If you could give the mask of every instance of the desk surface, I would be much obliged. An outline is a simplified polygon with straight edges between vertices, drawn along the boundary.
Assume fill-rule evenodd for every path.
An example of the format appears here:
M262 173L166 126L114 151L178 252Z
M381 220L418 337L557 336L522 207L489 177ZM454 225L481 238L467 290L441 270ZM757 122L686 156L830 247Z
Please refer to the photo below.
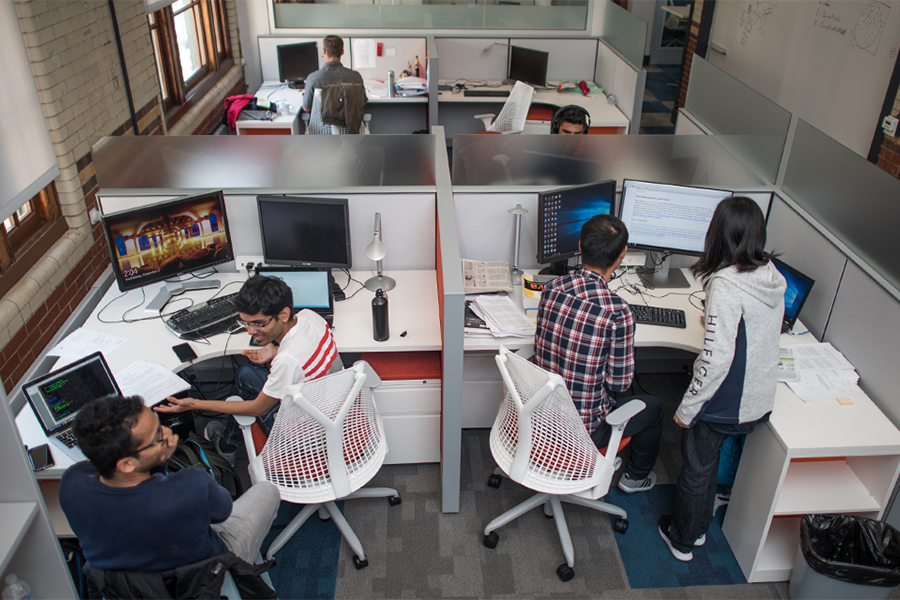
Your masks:
M442 346L438 309L436 271L394 271L384 273L396 279L397 286L388 293L390 339L384 342L373 341L371 301L374 294L364 289L353 295L361 287L341 272L335 274L336 282L346 289L348 299L335 303L334 340L340 352L440 351ZM169 331L159 318L128 323L100 321L119 321L124 312L142 300L142 290L134 290L122 295L114 283L82 326L90 330L121 337L127 340L113 352L105 356L114 374L126 368L137 359L152 360L177 373L191 363L181 363L171 348L182 341ZM223 334L210 337L209 343L189 342L198 357L194 363L227 355L238 354L251 346L249 334L242 332L231 336ZM216 277L223 284L221 289L191 291L171 301L167 313L188 306L187 297L201 303L216 293L225 294L235 293L246 278L245 273L220 273ZM46 439L30 407L27 403L15 419L24 443L30 447L44 443ZM66 456L55 456L57 466L37 474L42 479L56 479L71 463ZM353 279L362 282L375 273L367 271L350 271ZM141 307L128 314L130 320L146 317ZM160 285L146 287L146 299L153 298Z
M558 108L567 105L577 105L587 110L590 115L592 127L629 127L629 119L614 105L609 103L606 95L602 93L590 96L584 96L579 93L560 93L553 89L536 89L532 104L546 105ZM441 91L438 95L439 102L467 103L505 103L506 97L465 96L462 92ZM488 82L492 89L511 91L513 85L499 85L500 82ZM454 81L441 81L440 84L450 84Z
M289 88L287 84L271 81L264 81L260 87L254 94L276 102L286 101L294 106L295 111L301 111L304 90ZM368 103L389 104L420 103L427 103L428 97L427 95L405 97L401 96L389 97L380 88L384 86L384 81L365 80Z

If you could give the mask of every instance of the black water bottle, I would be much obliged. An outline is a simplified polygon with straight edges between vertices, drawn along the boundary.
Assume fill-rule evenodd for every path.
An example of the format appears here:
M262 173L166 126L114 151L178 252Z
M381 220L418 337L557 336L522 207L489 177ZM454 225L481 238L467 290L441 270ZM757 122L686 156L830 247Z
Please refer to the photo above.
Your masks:
M375 341L387 341L389 337L388 308L388 300L381 289L378 289L372 301L373 325L373 337Z

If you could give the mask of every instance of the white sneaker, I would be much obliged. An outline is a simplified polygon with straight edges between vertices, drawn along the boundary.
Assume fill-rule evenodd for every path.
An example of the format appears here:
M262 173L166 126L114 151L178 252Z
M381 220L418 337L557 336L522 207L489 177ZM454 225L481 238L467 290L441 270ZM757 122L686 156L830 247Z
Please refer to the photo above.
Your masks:
M212 443L217 453L225 459L230 465L234 466L236 458L236 450L229 452L223 452L220 448L220 443L225 427L220 421L213 420L208 422L204 429L204 438Z
M640 480L633 480L627 472L622 475L618 483L619 489L627 493L644 492L648 491L654 487L658 476L652 471L645 478Z
M703 534L695 541L694 546L697 547L703 546L706 542L706 534Z
M682 562L688 562L692 560L692 552L683 552L675 548L668 536L671 524L672 515L665 515L660 518L658 525L658 530L661 537L668 547L673 557Z

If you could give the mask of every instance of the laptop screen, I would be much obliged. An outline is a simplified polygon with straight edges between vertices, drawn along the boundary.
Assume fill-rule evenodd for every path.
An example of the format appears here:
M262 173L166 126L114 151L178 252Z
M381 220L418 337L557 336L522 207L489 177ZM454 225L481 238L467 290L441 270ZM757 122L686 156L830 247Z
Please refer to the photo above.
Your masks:
M294 308L298 310L308 308L318 312L329 311L333 306L330 280L328 271L320 271L274 270L259 269L258 274L281 279L292 289Z
M787 286L784 299L785 303L785 310L784 321L786 328L792 327L796 321L805 302L809 295L815 281L804 275L795 269L787 265L778 259L774 259L773 263L786 280Z
M45 431L50 433L69 423L84 405L99 397L121 393L101 353L97 352L26 384L23 389Z

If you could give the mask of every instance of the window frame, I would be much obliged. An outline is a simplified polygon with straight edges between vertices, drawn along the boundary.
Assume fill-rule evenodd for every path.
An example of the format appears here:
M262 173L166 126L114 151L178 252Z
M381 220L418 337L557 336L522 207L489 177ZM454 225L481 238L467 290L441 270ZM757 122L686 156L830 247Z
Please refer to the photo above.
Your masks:
M168 125L176 122L205 94L217 83L234 64L231 51L225 0L187 0L188 5L178 8L177 13L169 5L147 16L160 79L164 83L163 96L163 107ZM200 69L187 80L184 80L175 25L175 17L187 11L193 12L194 32L197 39L201 62Z

